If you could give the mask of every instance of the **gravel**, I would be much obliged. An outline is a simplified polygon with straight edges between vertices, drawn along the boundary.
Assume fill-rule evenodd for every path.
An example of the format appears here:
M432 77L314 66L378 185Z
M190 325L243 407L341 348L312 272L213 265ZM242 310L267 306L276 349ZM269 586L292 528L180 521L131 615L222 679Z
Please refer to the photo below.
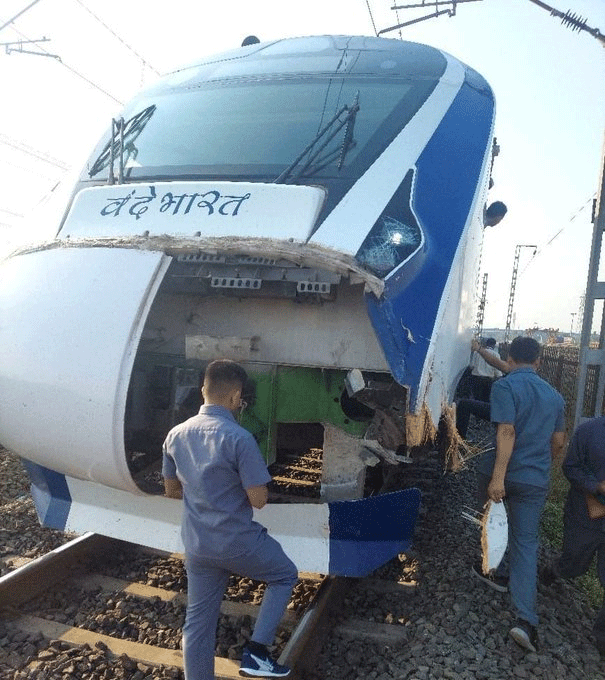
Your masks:
M29 479L20 460L0 446L0 577L13 569L18 558L36 558L71 540L73 536L63 532L41 527L36 512L29 490Z
M349 640L334 635L327 641L314 669L306 673L305 680L430 680L440 678L456 680L494 680L534 678L549 680L605 680L605 666L594 646L591 630L596 612L581 592L569 582L559 582L549 587L539 584L538 609L540 618L538 654L526 653L507 635L515 620L508 594L499 594L471 575L471 566L480 554L479 529L460 515L465 506L474 506L475 461L471 460L462 472L442 474L437 453L411 467L406 476L424 491L423 511L417 525L413 550L392 560L372 576L400 582L415 582L417 586L401 594L377 595L357 584L349 590L336 619L363 618L404 627L405 635L402 644L389 646ZM550 557L542 549L541 562ZM479 429L474 436L485 436Z
M153 587L165 589L186 594L187 586L186 572L182 560L177 558L147 554L133 548L124 550L120 555L112 555L97 561L97 570L105 575ZM225 597L233 602L260 605L266 585L248 578L230 576ZM302 612L312 600L320 585L320 581L310 580L299 580L294 587L292 598L288 605L288 609L294 612Z
M498 594L470 576L470 567L480 553L478 529L460 516L464 506L473 506L474 468L472 460L462 472L443 475L438 454L430 454L402 470L405 485L418 485L423 492L423 505L412 550L392 560L373 574L374 578L417 584L403 593L376 593L363 587L360 581L352 579L341 607L334 617L334 624L352 618L398 625L404 633L401 643L387 645L347 639L334 632L326 636L324 646L312 669L305 672L305 680L430 680L437 677L455 680L494 680L534 678L549 680L577 679L605 680L605 666L592 644L591 627L596 612L572 584L565 582L539 587L540 647L537 654L526 653L507 637L514 618L507 594ZM175 668L146 666L126 657L112 659L103 645L75 649L60 641L50 641L11 629L10 622L0 621L0 678L8 680L105 680L182 680L182 672ZM178 649L183 610L175 605L154 600L143 603L130 595L73 592L68 589L43 605L54 609L56 619L136 640ZM5 571L11 568L12 555L38 556L72 538L61 533L39 527L27 490L29 485L17 459L0 450L0 567ZM186 588L186 577L180 560L156 555L126 555L101 571L114 576L183 592ZM222 618L219 624L217 653L237 659L253 625L249 617ZM229 598L255 604L263 590L247 579L231 579L229 586ZM302 604L311 599L315 585L302 581L297 596ZM38 668L26 671L25 664L37 658ZM44 608L40 601L27 607L32 612ZM278 639L278 649L285 643L285 636Z

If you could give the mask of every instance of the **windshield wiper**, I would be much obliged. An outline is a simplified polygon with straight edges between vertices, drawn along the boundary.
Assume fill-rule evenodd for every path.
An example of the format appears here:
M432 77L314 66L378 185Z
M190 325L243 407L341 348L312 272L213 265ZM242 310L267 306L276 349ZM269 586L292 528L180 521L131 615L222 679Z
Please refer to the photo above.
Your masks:
M136 158L138 150L134 143L145 127L156 110L156 105L151 105L136 114L127 121L122 118L112 120L111 137L89 170L89 176L93 177L106 167L108 167L108 184L115 184L114 165L117 157L118 163L118 184L122 184L124 173L124 168L127 162Z
M346 123L345 133L341 150L338 167L339 171L341 169L349 149L353 148L356 144L353 138L353 134L357 113L359 110L359 89L356 93L353 106L350 108Z
M338 158L338 169L341 169L348 152L356 143L353 138L354 127L357 113L360 109L359 102L359 91L357 91L353 104L343 106L336 114L320 131L315 137L299 155L273 182L278 183L284 183L289 180L293 181L303 176L311 176L332 163ZM328 149L326 148L343 127L345 127L345 133L342 145L336 148ZM301 161L308 155L307 160L301 165ZM297 167L296 173L292 171Z

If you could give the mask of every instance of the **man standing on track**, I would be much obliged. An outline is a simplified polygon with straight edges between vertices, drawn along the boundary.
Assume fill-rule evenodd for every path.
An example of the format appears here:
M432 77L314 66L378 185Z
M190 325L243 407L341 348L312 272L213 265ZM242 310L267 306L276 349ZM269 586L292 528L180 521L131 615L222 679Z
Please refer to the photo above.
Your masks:
M286 677L291 670L270 658L267 647L273 643L277 627L285 610L298 575L296 567L266 530L253 520L253 508L263 508L268 498L267 484L271 478L256 442L251 434L237 424L232 414L241 407L241 395L248 376L241 366L228 360L218 360L208 364L202 389L204 403L197 415L178 425L170 431L164 444L163 471L166 496L184 499L182 535L185 548L188 583L188 600L183 637L185 680L213 680L215 636L221 601L232 573L265 582L267 586L252 637L244 649L239 674L254 677Z
M478 468L478 498L482 505L488 498L495 502L506 500L509 525L509 565L508 588L519 620L509 633L517 643L529 651L537 651L537 629L538 619L536 611L538 535L540 518L548 492L551 460L564 449L564 401L560 394L535 373L539 364L540 346L532 337L517 337L511 343L508 360L510 371L507 376L495 382L491 391L491 420L497 424L496 449L483 456ZM491 585L501 591L506 589L502 582L504 574L498 573ZM491 581L474 567L475 574L487 583Z

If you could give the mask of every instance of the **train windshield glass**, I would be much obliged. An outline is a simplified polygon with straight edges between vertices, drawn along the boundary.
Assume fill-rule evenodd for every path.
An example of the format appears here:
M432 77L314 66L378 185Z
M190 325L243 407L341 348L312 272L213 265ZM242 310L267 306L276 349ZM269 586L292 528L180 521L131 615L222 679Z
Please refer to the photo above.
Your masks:
M174 177L259 177L275 179L293 163L327 125L328 130L299 163L293 172L296 177L357 177L382 151L411 118L431 92L437 81L429 78L414 80L357 78L307 78L258 81L209 83L193 88L168 90L135 100L124 112L123 157L126 179ZM107 138L94 153L85 175L94 180L107 178L112 155L110 142ZM115 169L119 161L119 147L116 133L113 151Z

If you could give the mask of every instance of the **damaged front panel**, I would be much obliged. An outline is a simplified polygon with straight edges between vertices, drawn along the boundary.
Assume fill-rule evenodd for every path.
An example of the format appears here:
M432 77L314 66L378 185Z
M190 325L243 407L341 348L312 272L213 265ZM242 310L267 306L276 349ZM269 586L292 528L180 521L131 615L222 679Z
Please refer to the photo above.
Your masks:
M359 365L388 384L391 380L384 357L367 316L364 285L345 257L320 247L272 242L275 250L267 249L263 256L228 248L212 251L199 249L175 255L150 309L136 355L126 417L126 438L133 474L144 487L141 473L159 460L162 440L173 425L196 413L200 406L199 391L206 364L217 358L229 358L244 364L252 382L244 398L247 406L241 416L241 424L253 433L268 463L282 464L294 453L304 459L306 450L317 449L322 451L318 499L324 501L360 498L365 494L366 468L380 461L365 436L372 419L372 410L352 407L344 385L347 372ZM277 493L283 500L298 486L297 499L314 498L311 482L293 479ZM286 251L303 256L296 258L284 256Z

